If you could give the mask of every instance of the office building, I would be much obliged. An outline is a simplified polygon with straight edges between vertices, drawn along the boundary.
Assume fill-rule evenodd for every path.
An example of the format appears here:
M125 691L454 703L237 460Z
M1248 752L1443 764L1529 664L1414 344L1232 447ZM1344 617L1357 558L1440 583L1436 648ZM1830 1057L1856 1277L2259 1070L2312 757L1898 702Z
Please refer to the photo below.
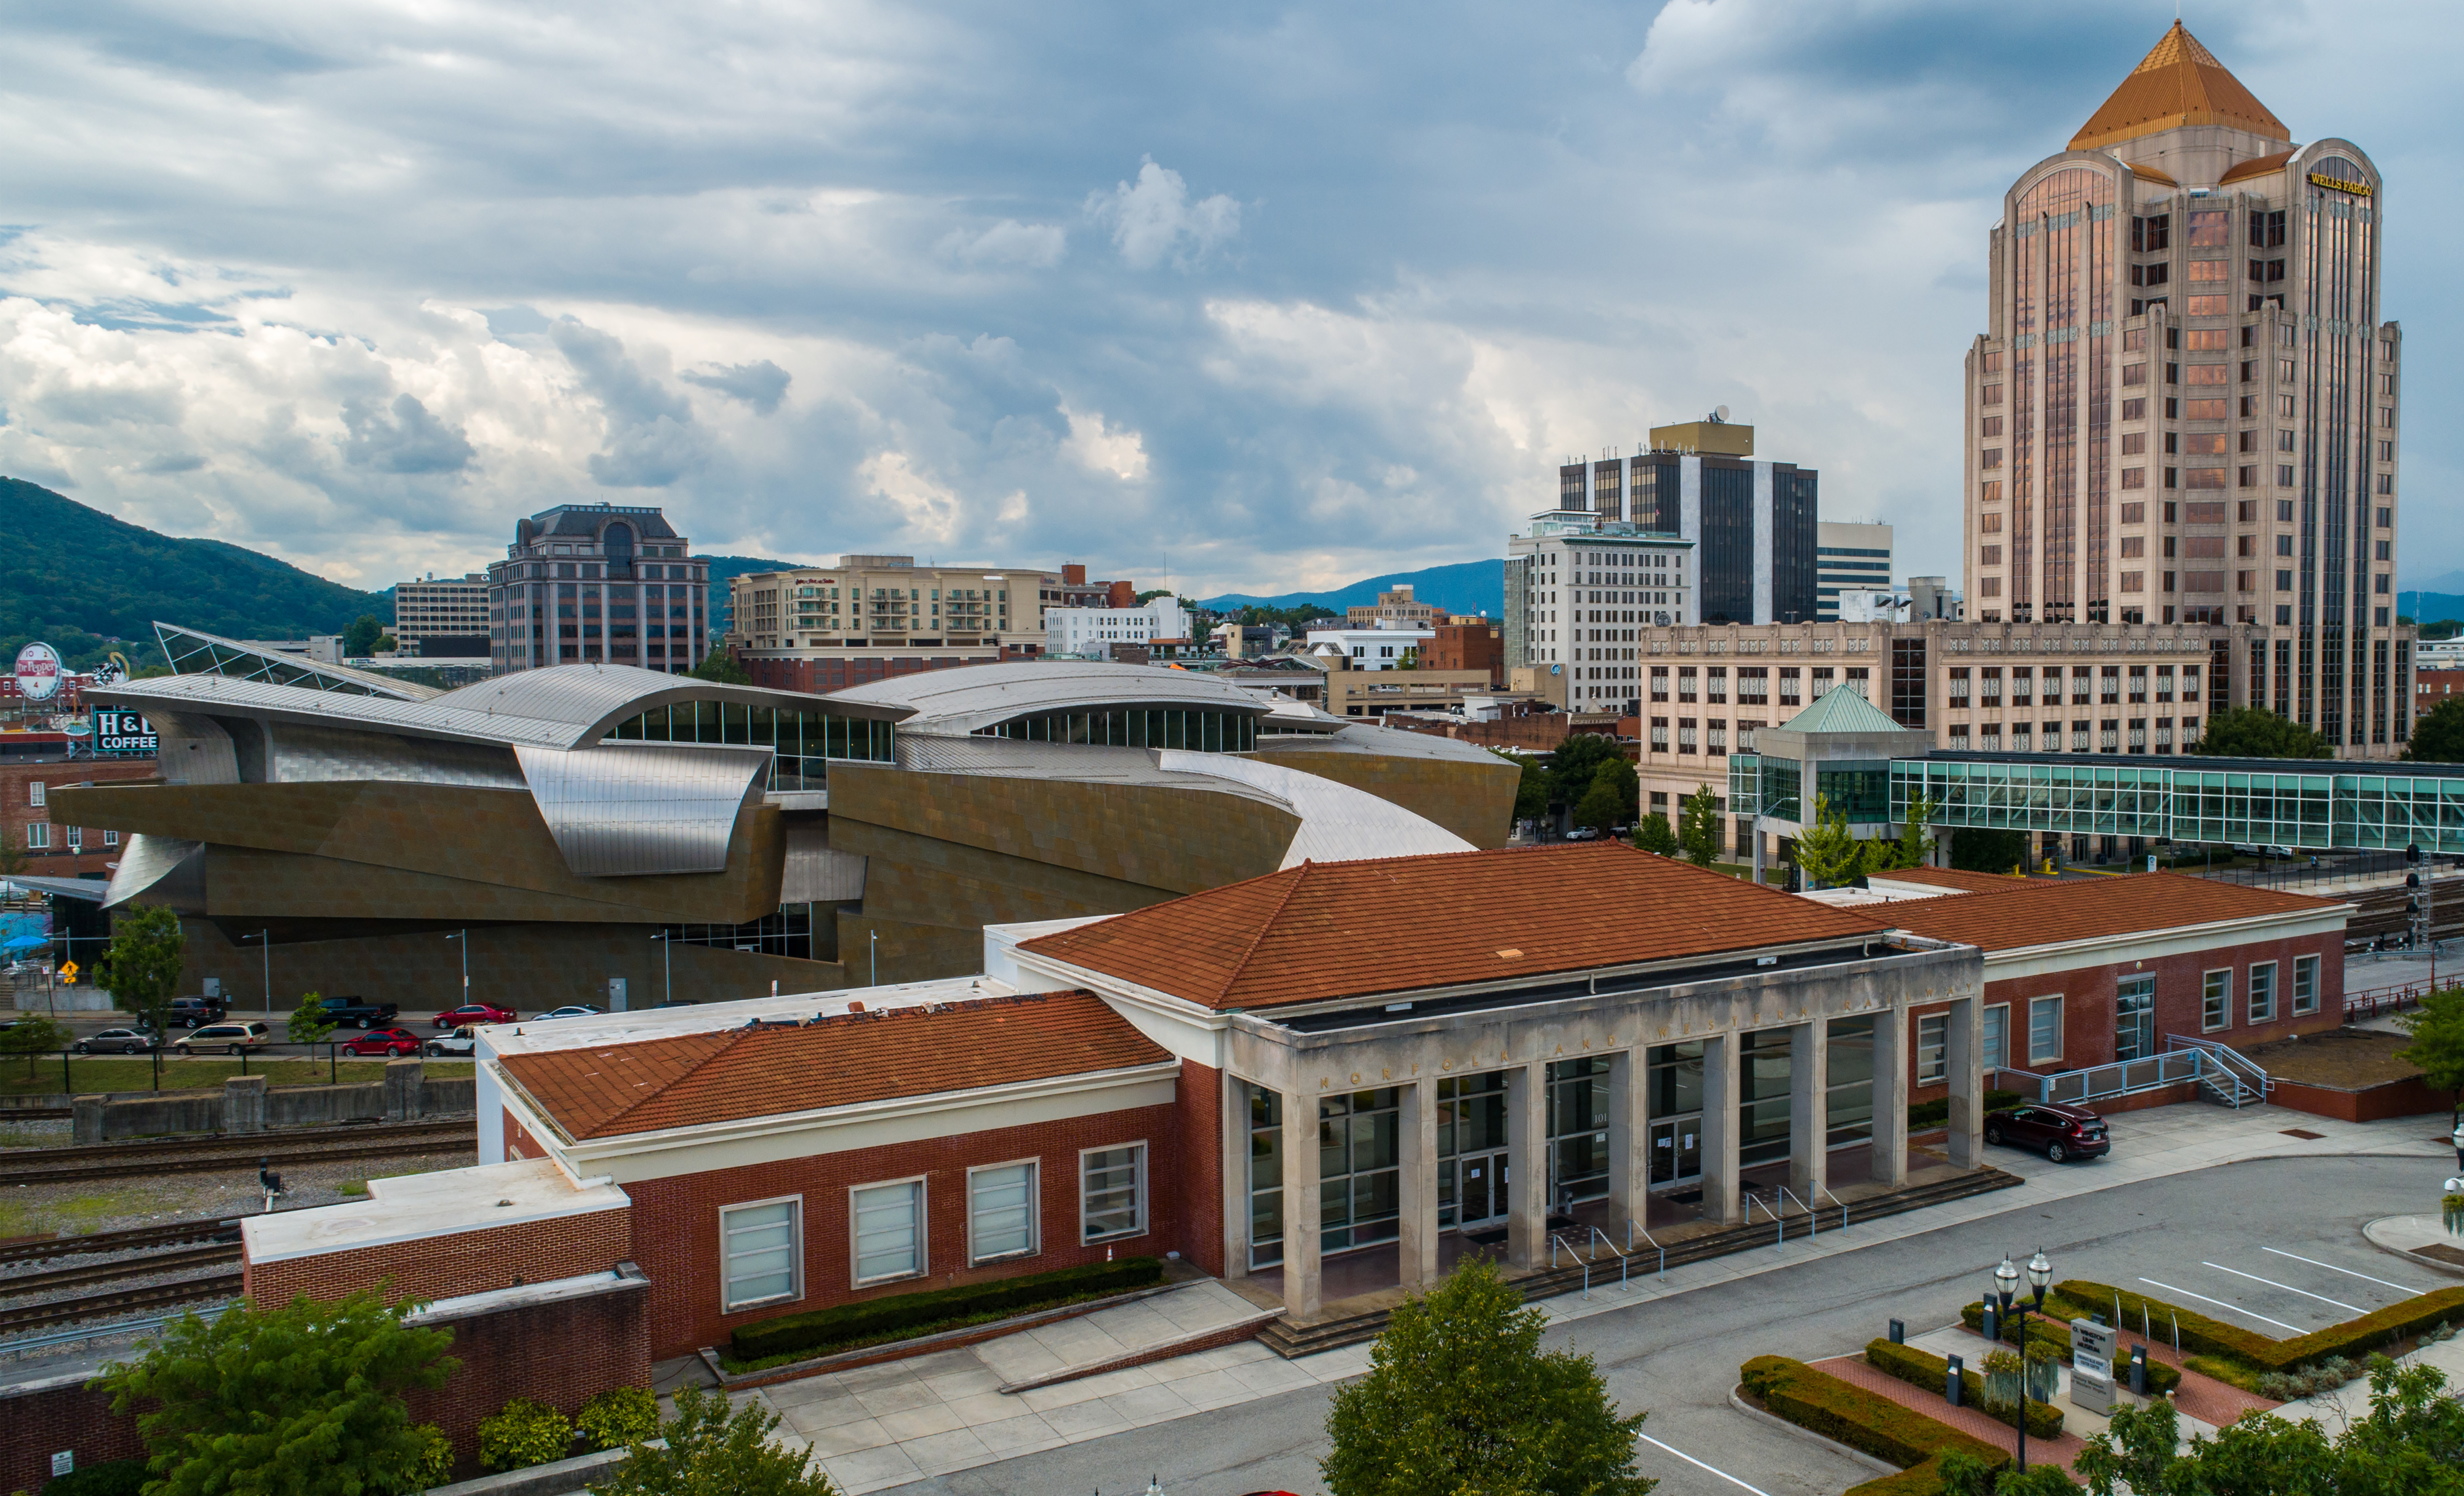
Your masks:
M2409 733L2410 633L2393 621L2402 335L2380 316L2382 177L2359 145L2332 137L2297 144L2290 130L2177 22L2068 143L2014 181L1991 237L1989 328L1967 353L1965 540L1971 611L1982 621L2209 626L2230 630L2234 671L2261 683L2252 701L2318 730L2345 757L2390 757Z
M1642 644L1656 627L1697 623L1698 615L1690 575L1694 545L1672 533L1652 531L1603 511L1574 508L1533 515L1529 535L1509 537L1505 570L1504 650L1508 680L1574 711L1629 710L1638 697Z
M1144 605L1125 607L1049 607L1044 613L1046 653L1111 658L1117 645L1162 651L1191 644L1194 626L1190 612L1170 595L1154 598Z
M505 561L491 564L487 574L489 657L496 674L569 664L625 665L668 673L687 673L703 658L707 648L707 564L691 557L688 541L672 530L658 508L596 505L560 505L520 520Z
M492 655L490 579L487 573L472 573L458 579L438 579L431 572L426 578L399 583L393 587L395 619L390 630L402 653L427 659L489 659Z
M1350 670L1371 671L1403 670L1417 665L1420 649L1435 638L1434 628L1391 624L1387 626L1311 630L1307 636L1309 654L1323 658L1331 656L1345 659Z
M1407 583L1379 593L1376 604L1353 605L1347 608L1347 623L1353 629L1369 628L1397 624L1417 627L1434 625L1444 616L1444 609L1415 600L1413 584Z
M1838 600L1842 589L1888 593L1893 590L1893 527L1887 524L1818 521L1816 531L1816 598L1814 622L1835 622L1840 618Z

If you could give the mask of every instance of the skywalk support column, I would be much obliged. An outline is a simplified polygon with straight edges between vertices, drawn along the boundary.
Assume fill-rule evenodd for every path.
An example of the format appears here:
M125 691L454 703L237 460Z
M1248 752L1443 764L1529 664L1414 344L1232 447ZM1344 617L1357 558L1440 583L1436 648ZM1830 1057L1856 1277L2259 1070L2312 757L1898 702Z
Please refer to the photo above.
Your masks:
M1248 1277L1253 1225L1250 1173L1250 1115L1252 1086L1227 1073L1221 1078L1222 1109L1220 1144L1224 1245L1224 1278Z
M1314 1316L1322 1307L1321 1251L1322 1234L1317 1110L1315 1096L1303 1092L1282 1093L1281 1151L1284 1220L1283 1289L1287 1312L1299 1317Z
M1790 1188L1812 1209L1827 1180L1828 1019L1816 1018L1811 1023L1795 1025L1790 1031L1791 1089Z
M1904 1187L1907 1174L1907 1113L1909 1088L1908 1021L1906 1007L1895 1005L1875 1014L1872 1045L1873 1062L1871 1180L1892 1191Z
M1546 1259L1548 1194L1547 1064L1539 1062L1507 1069L1508 1193L1508 1267L1520 1270L1531 1269Z
M1978 1010L1981 999L1973 996L1955 1000L1948 1009L1945 1061L1948 1089L1948 1157L1953 1166L1964 1170L1977 1168L1982 1163L1983 1089L1982 1061L1982 1029Z
M1433 1284L1439 1276L1439 1219L1437 1106L1434 1079L1423 1079L1399 1087L1398 1132L1398 1284L1407 1289Z
M1739 1081L1740 1034L1732 1032L1707 1036L1704 1042L1702 1144L1702 1219L1733 1225L1743 1221L1744 1203L1740 1181Z
M1649 1048L1639 1046L1612 1057L1608 1119L1611 1199L1621 1220L1646 1226L1651 1163L1649 1144Z

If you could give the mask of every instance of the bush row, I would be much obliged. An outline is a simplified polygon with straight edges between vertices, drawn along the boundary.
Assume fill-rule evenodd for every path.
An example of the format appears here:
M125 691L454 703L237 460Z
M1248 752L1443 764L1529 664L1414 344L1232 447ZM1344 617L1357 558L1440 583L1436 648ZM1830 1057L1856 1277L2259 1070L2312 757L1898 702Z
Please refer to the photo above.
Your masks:
M1903 1474L1912 1476L1945 1449L1960 1449L1996 1469L2011 1463L2009 1453L1880 1395L1871 1393L1788 1357L1765 1354L1740 1367L1740 1382L1774 1415L1808 1430L1903 1467ZM1892 1496L1913 1496L1942 1487L1937 1478L1930 1487L1919 1483L1890 1485ZM1868 1483L1855 1489L1869 1496L1883 1483Z
M2065 1280L2056 1290L2069 1299L2111 1302L2118 1291L2124 1318L2138 1317L2144 1307L2151 1330L2168 1336L2178 1317L2182 1348L2239 1362L2262 1372L2283 1372L2337 1356L2356 1358L2392 1343L2417 1335L2444 1322L2464 1321L2464 1287L2436 1290L2301 1336L2278 1341L2166 1303L2096 1283Z
M1947 1359L1915 1348L1878 1338L1865 1348L1867 1363L1890 1375L1937 1396L1947 1396ZM2024 1399L2027 1433L2039 1438L2057 1437L2064 1428L2062 1411L2048 1404ZM1984 1373L1982 1367L1969 1368L1963 1390L1967 1400L2003 1422L2012 1422L2014 1416L2009 1409L1989 1404L1984 1396Z
M1161 1281L1163 1265L1158 1258L1139 1257L979 1284L885 1297L774 1318L737 1328L730 1338L733 1359L747 1362L800 1353L979 1315L1017 1312L1091 1293L1128 1290L1151 1286Z
M1946 1124L1949 1113L1949 1102L1947 1097L1934 1101L1911 1105L1908 1109L1908 1127L1913 1131ZM2016 1105L2025 1099L2019 1092L1991 1089L1984 1093L1983 1111L1989 1112Z
M2109 1312L2110 1300L2103 1309L2092 1309L2049 1293L2045 1308L2046 1313L2058 1317L2049 1318L2032 1315L2027 1332L2031 1344L2050 1343L2066 1357L2074 1351L2068 1321L2075 1318L2092 1318L2097 1313ZM2181 1373L2177 1368L2150 1357L2145 1366L2150 1392L2169 1394L2179 1388ZM1963 1321L1969 1329L1982 1334L1983 1308L1982 1301L1966 1306L1961 1312ZM2015 1347L2019 1339L2016 1316L2005 1317L1998 1327L2001 1340ZM2117 1382L2127 1382L2127 1353L2115 1360ZM2149 1335L2150 1342L2169 1336L2169 1325L2161 1335Z

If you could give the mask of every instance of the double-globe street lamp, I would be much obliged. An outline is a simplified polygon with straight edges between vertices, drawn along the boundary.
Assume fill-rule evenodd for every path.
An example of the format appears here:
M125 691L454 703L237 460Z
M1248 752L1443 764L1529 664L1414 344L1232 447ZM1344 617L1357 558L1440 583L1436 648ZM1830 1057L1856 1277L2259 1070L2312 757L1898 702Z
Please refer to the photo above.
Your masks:
M1992 1286L1991 1301L1996 1304L2002 1316L2009 1316L2016 1308L2018 1328L2017 1350L2020 1363L2017 1420L2016 1469L2026 1470L2026 1419L2028 1402L2027 1315L2032 1309L2041 1313L2052 1276L2052 1265L2040 1247L2026 1265L2025 1277L2032 1295L2026 1299L2017 1296L2022 1273L2007 1255L1991 1273Z

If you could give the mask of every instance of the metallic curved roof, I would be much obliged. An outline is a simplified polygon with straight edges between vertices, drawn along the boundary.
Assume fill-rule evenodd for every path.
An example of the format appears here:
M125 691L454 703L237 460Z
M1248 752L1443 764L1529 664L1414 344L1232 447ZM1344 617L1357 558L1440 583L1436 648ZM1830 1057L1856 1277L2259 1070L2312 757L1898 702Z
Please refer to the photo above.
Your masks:
M572 665L519 671L465 686L436 698L433 705L583 727L587 742L622 722L654 708L691 701L717 701L795 711L825 711L847 717L896 721L910 715L898 706L847 701L847 693L825 697L799 692L715 683L623 665Z
M1145 709L1212 710L1250 716L1264 716L1267 707L1248 692L1209 675L1170 669L1089 661L1009 662L939 670L831 693L828 702L912 710L903 726L944 734L967 734L1021 716L1077 711Z
M180 675L214 675L304 687L320 692L374 695L410 701L429 699L441 693L434 688L355 668L323 663L158 621L153 624L158 640L173 671Z

